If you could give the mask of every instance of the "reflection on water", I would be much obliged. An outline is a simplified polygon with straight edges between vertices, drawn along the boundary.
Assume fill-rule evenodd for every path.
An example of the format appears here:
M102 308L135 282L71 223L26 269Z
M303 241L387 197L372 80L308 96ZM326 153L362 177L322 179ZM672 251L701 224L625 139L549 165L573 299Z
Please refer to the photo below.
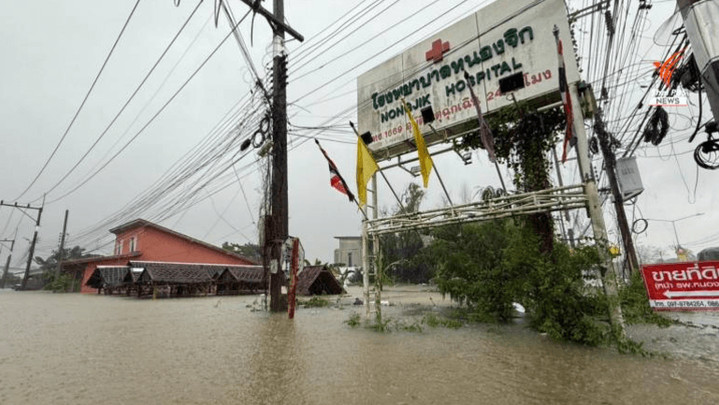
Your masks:
M0 292L0 404L31 403L241 403L360 404L389 403L497 403L501 404L532 403L719 403L719 363L688 358L671 360L620 355L606 349L594 349L552 342L520 326L468 326L458 330L426 328L423 333L396 332L384 335L360 328L352 329L343 323L357 307L310 309L299 309L295 321L246 308L256 297L214 297L151 301L92 295Z

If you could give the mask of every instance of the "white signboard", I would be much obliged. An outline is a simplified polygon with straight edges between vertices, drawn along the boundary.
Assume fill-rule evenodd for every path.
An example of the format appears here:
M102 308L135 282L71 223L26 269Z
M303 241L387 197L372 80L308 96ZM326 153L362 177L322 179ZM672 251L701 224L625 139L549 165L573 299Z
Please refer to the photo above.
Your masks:
M291 270L294 240L297 239L298 241L298 273L302 271L304 268L305 253L302 245L298 238L293 237L289 236L282 245L281 250L281 268L284 273L288 277Z
M358 79L358 119L360 132L370 131L374 139L369 148L381 160L412 149L404 142L412 138L411 128L400 101L403 97L410 106L428 145L476 126L476 110L470 99L468 85L472 84L484 112L491 112L514 102L499 92L499 79L519 72L523 73L525 88L512 92L518 101L546 97L548 102L558 99L558 65L557 48L552 30L555 25L559 28L559 35L563 44L568 83L579 81L564 0L499 0L448 27L362 75ZM435 122L431 124L439 134L423 123L420 110L431 105L435 115ZM464 81L464 71L470 74L469 84Z

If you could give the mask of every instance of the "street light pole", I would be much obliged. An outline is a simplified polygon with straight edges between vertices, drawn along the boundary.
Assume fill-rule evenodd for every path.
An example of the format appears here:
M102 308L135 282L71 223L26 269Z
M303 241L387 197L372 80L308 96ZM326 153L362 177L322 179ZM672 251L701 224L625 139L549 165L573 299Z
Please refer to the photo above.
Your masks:
M702 213L698 213L680 218L671 220L661 219L656 219L646 218L644 219L648 221L665 222L669 222L672 224L675 237L676 245L675 247L677 248L681 247L676 226L676 222L691 218L698 216L704 215L703 211Z
M677 249L681 246L679 240L676 225L676 221L671 221L672 223L673 228L675 236L676 243L676 247Z

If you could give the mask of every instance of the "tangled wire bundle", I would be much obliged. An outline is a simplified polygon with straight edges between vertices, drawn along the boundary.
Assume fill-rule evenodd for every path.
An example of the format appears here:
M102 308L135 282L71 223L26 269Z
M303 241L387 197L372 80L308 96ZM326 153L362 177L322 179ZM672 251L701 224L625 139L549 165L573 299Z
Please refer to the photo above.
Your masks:
M650 142L655 146L660 144L667 134L669 129L668 113L660 106L656 108L656 109L644 130L643 137L644 142Z
M713 139L710 134L708 140L698 145L694 152L694 158L697 165L705 169L714 170L719 168L719 139Z

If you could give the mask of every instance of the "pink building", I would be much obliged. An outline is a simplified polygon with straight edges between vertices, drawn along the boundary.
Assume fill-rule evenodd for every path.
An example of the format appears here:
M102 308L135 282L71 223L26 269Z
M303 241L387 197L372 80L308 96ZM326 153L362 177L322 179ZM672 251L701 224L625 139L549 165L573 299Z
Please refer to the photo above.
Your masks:
M114 250L114 255L73 260L62 262L63 271L75 275L76 278L81 279L80 292L96 294L97 290L85 285L97 266L125 266L130 260L138 261L204 264L242 265L256 264L251 260L218 247L177 232L145 220L138 219L109 230L116 235Z

